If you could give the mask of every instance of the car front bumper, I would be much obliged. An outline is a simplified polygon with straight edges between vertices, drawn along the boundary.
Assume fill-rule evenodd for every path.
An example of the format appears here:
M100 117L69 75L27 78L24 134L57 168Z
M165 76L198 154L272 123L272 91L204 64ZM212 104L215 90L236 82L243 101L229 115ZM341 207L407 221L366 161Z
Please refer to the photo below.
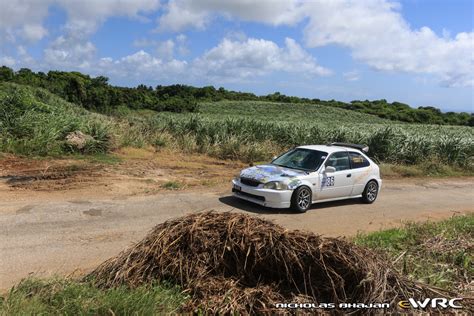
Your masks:
M246 185L241 183L237 178L231 181L233 186L232 191L234 196L239 198L245 200L267 207L274 208L289 208L291 204L291 197L294 190L279 190L265 189L260 186L256 187Z

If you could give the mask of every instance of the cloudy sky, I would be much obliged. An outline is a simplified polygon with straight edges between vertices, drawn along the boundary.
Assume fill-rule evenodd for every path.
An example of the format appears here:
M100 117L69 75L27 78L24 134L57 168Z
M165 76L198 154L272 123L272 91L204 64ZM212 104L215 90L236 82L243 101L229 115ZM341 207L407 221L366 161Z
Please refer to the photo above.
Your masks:
M474 9L472 0L412 0L400 1L378 0L315 0L309 1L289 0L24 0L0 0L0 63L16 69L26 67L36 70L76 70L93 75L107 75L113 84L132 86L142 83L150 85L181 83L199 86L209 85L262 94L278 91L289 95L348 101L356 99L384 99L405 102L415 107L431 105L447 110L474 112L474 40L473 23Z

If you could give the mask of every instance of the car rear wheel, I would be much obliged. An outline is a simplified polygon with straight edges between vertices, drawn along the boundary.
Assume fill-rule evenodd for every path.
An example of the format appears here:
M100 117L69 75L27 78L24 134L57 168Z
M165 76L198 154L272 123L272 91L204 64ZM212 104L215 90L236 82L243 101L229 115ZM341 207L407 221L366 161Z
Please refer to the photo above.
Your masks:
M312 195L311 191L308 187L304 186L300 186L302 187L297 188L293 193L291 201L291 208L296 211L300 213L303 213L307 211L311 205L312 199Z
M374 180L372 180L368 182L363 192L362 197L362 201L365 203L369 204L373 203L376 199L378 194L378 187L379 189L378 183Z

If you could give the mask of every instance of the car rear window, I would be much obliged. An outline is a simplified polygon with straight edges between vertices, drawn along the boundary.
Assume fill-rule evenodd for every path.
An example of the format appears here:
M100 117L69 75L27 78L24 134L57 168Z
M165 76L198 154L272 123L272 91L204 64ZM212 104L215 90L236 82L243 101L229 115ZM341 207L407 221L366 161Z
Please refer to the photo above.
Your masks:
M363 156L361 154L354 152L349 152L349 155L352 169L367 167L370 165L369 161Z

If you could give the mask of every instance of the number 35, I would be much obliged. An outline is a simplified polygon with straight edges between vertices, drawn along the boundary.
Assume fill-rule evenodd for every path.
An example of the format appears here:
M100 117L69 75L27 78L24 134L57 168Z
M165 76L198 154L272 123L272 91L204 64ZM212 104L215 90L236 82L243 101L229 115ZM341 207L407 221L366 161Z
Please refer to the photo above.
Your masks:
M326 187L333 186L334 186L334 176L329 176L331 177L328 177L324 179L323 180L323 186L328 186Z

